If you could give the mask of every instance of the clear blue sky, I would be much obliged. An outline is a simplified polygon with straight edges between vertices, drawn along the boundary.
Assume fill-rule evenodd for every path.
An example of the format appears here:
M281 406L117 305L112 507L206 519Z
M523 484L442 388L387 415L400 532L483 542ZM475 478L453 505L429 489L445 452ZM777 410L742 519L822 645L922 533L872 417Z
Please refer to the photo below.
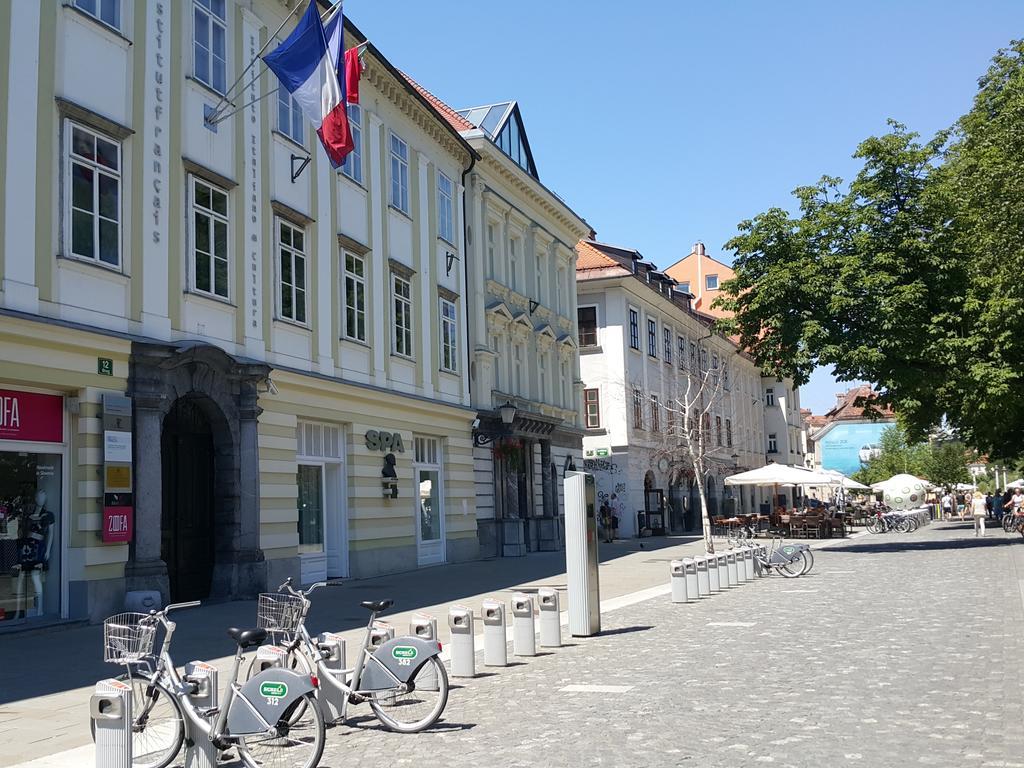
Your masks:
M969 109L978 78L997 49L1024 33L1023 0L889 0L754 2L641 0L613 3L606 0L531 0L473 3L450 0L346 0L345 12L391 61L455 108L518 99L541 178L593 226L601 240L638 248L646 258L664 267L688 253L693 241L703 240L711 254L730 262L722 247L742 221L773 205L792 208L791 190L826 173L849 178L857 169L850 155L860 139L883 132L890 116L929 137ZM838 386L821 370L802 391L803 405L821 413L831 405Z

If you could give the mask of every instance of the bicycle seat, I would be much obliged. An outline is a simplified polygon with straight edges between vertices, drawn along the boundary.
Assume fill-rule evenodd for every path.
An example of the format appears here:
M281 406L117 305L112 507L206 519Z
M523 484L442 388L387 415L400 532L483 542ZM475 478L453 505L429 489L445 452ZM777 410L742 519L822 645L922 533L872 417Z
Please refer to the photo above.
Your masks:
M390 599L384 599L386 600L372 601L364 601L360 603L360 606L374 612L380 612L386 610L394 605L394 601Z
M261 645L265 640L268 633L266 629L257 628L247 629L229 628L227 632L243 650Z

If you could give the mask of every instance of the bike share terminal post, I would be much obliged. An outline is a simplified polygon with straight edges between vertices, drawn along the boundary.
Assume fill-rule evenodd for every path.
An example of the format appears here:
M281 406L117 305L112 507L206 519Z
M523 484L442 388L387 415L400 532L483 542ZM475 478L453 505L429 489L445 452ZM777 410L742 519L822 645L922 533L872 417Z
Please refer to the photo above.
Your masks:
M505 608L504 603L491 597L482 601L482 616L484 627L484 666L507 666L508 662L507 645L507 630Z
M95 724L95 768L132 768L133 757L132 750L132 689L129 685L115 679L107 679L97 683L95 690L90 699L90 716Z

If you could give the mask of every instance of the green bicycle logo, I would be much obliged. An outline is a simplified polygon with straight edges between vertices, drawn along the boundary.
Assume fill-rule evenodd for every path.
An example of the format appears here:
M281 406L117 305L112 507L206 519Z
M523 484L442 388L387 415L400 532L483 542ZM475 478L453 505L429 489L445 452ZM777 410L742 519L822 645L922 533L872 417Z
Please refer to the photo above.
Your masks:
M403 660L410 660L417 657L418 653L416 648L409 646L397 646L392 649L392 654L393 658Z
M269 699L278 699L287 695L288 689L287 683L266 681L260 684L259 690L260 695Z

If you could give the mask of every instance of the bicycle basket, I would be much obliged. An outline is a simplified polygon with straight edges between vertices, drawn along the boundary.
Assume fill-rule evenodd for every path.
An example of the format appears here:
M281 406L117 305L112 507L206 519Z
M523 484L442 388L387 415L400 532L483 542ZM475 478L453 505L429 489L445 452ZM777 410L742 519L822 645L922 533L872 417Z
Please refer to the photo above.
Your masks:
M257 617L257 627L272 632L294 632L301 626L306 612L306 602L303 598L287 594L277 593L261 593L258 598Z
M114 663L134 663L152 655L156 633L156 625L141 623L143 619L149 618L147 613L127 612L115 615L106 619L103 626L104 638L104 661Z

